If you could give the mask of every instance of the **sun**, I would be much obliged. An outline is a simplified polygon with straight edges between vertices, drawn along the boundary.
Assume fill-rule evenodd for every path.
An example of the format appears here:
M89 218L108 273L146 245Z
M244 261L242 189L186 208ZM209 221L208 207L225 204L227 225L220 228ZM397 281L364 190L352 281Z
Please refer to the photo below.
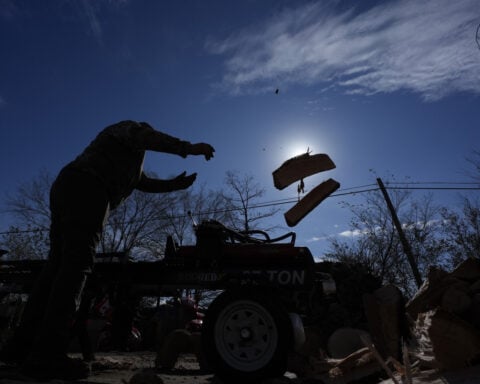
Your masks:
M331 139L329 130L327 125L323 126L296 123L296 124L289 126L289 130L284 128L279 131L272 146L276 148L275 155L275 163L282 163L287 160L306 153L314 154L325 153L330 154L336 151L333 145L334 141Z
M287 146L285 153L287 158L291 158L311 151L311 149L307 143L305 142L294 142Z

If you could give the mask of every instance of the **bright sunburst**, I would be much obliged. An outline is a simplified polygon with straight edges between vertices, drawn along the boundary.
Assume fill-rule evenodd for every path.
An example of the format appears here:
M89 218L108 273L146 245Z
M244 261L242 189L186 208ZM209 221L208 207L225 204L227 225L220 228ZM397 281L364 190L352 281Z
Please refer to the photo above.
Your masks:
M287 147L285 151L286 157L289 158L297 156L311 151L311 147L305 142L299 142L293 142L289 145Z

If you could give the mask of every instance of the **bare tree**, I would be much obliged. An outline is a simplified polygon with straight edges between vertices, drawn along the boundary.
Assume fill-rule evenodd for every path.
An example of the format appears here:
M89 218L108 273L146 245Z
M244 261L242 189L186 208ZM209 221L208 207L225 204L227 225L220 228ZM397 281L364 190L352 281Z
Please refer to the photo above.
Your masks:
M8 252L8 257L10 260L33 259L44 259L48 255L49 249L48 231L28 226L21 229L17 227L11 226L7 232L0 237L0 248L5 248Z
M444 268L448 268L448 255L446 246L442 234L443 221L441 216L442 208L435 204L432 195L428 194L421 197L419 200L411 201L403 217L405 234L408 240L421 275L426 276L430 266L435 265Z
M54 178L46 171L42 170L34 180L27 182L21 184L13 195L7 195L5 204L6 206L5 212L11 214L17 222L16 225L12 225L7 233L3 234L0 238L0 246L8 251L8 256L12 259L20 259L24 258L37 259L46 258L48 254L49 244L49 239L48 232L50 221L49 196L50 188Z
M170 195L164 194L160 195L144 193L139 191L134 191L129 198L113 211L110 215L99 245L100 252L125 252L137 258L160 258L162 253L162 244L152 244L151 240L154 233L160 230L163 224L157 217L170 206L172 199Z
M345 204L354 214L351 224L352 237L349 242L335 237L330 240L330 249L326 256L330 259L350 263L358 263L363 265L373 274L381 278L384 283L391 283L400 287L407 296L411 296L417 289L408 261L403 251L402 245L388 209L382 196L378 191L367 193L365 201L358 205ZM413 201L409 191L392 189L390 195L395 208L414 253L417 264L420 268L421 273L425 274L430 265L438 265L444 262L445 249L444 244L438 236L441 221L439 215L440 210L433 203L431 196L426 196L420 201Z
M232 213L229 224L234 228L247 232L257 228L259 222L264 219L274 215L279 211L276 208L266 209L255 207L255 204L265 195L265 190L254 180L253 176L248 174L241 175L229 170L226 174L225 183L227 187L227 192L223 194L225 201L225 205ZM262 228L265 229L273 229L271 228Z
M51 186L54 180L52 176L45 170L41 170L38 177L28 182L22 183L13 195L7 195L6 200L7 212L13 215L18 221L21 224L27 225L40 230L49 230L50 220L49 195Z
M230 217L230 212L226 206L222 193L216 191L208 190L203 186L199 188L194 188L182 191L176 192L168 205L162 212L159 218L163 223L161 230L156 233L157 239L159 235L164 238L169 235L173 236L176 242L180 245L191 244L195 243L194 222L198 223L204 220L216 220L223 222Z
M444 208L442 212L445 238L446 243L450 256L449 260L450 268L452 268L468 258L480 258L480 200L477 198L464 197L461 210L450 209Z
M161 244L152 244L152 234L160 231L165 223L158 220L161 215L171 204L173 198L171 194L149 194L135 191L124 203L111 212L98 248L99 252L130 252L132 256L151 257L160 257L163 251ZM1 237L0 245L8 250L10 255L17 257L32 258L39 256L38 248L40 243L43 257L47 256L49 244L48 233L50 222L49 195L53 177L43 170L35 179L20 186L14 195L8 196L6 201L7 211L13 215L18 221L12 229Z
M472 153L466 160L472 169L469 171L467 171L467 173L470 177L473 180L480 183L480 150L473 150Z
M480 258L480 199L475 195L466 195L461 197L461 205L459 209L454 208L443 208L442 213L444 228L444 234L450 257L450 267L453 267L468 258ZM476 183L480 183L480 150L474 150L466 160L471 169L465 173Z

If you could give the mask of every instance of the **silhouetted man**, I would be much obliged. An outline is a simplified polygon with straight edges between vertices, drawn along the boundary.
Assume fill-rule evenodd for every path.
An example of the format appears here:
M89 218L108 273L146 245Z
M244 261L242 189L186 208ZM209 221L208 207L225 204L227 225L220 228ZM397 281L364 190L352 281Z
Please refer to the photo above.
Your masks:
M50 193L51 225L50 232L50 251L47 263L31 293L20 324L11 343L4 353L8 353L10 361L23 362L22 371L30 376L42 379L78 379L88 376L88 365L83 361L72 359L67 356L71 325L79 305L86 278L92 271L97 246L110 210L114 209L136 189L144 192L159 193L187 189L196 179L196 173L187 176L185 172L172 179L164 180L149 178L143 171L143 163L146 150L175 154L184 158L189 155L203 155L207 161L214 156L214 149L211 145L203 143L192 144L155 130L146 122L122 121L104 129L77 158L62 169L52 186Z

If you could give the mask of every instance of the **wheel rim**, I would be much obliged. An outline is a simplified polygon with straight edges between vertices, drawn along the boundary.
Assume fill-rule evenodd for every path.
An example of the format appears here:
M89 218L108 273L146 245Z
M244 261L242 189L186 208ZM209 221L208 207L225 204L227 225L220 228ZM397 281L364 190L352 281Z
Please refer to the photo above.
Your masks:
M275 353L278 342L278 331L274 320L269 311L259 304L253 301L245 300L234 302L228 305L222 310L217 318L214 329L214 334L215 344L218 352L224 361L233 368L240 371L249 372L255 371L260 369L267 365L272 359Z

